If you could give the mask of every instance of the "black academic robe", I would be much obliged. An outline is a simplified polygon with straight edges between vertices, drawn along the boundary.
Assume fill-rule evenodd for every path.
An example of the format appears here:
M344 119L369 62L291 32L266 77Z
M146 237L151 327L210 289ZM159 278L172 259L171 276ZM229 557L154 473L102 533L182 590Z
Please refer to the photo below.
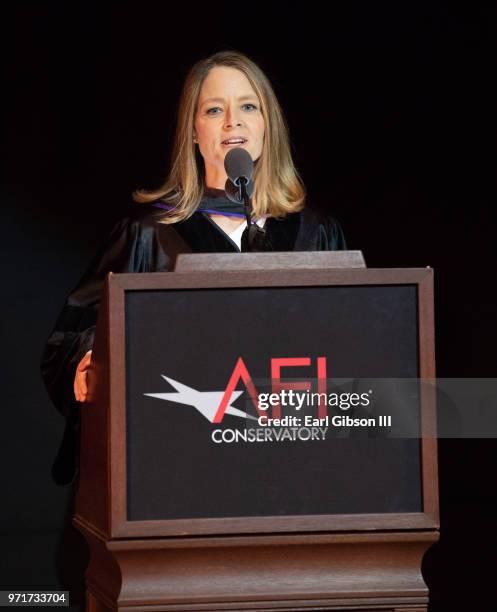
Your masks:
M164 216L164 211L150 204L136 204L129 215L124 218L114 227L107 242L102 245L82 278L69 295L45 347L41 365L42 376L51 399L55 406L66 417L66 425L62 442L51 473L57 484L65 485L74 482L78 474L79 446L80 405L74 398L73 384L76 367L86 352L92 348L99 304L107 272L122 273L165 272L169 270L175 253L182 251L199 253L212 252L239 252L237 245L224 233L206 213L198 212L185 221L167 226L158 220ZM268 218L265 225L268 242L274 251L313 251L342 250L346 248L342 229L336 220L308 208L300 212L289 214L283 219Z

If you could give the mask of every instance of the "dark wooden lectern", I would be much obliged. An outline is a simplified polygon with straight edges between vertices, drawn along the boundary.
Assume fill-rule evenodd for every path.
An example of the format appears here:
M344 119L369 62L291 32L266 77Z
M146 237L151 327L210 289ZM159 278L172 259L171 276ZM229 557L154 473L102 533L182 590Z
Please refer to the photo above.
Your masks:
M90 563L86 574L88 611L338 610L427 611L428 592L420 571L423 554L439 536L434 398L422 394L419 406L420 438L392 439L335 427L331 438L322 439L317 427L293 427L293 440L280 441L278 431L262 432L249 401L265 378L284 386L290 378L303 391L307 372L323 384L332 379L434 378L433 274L431 269L393 269L329 268L325 253L313 259L293 253L287 261L283 254L250 255L245 266L237 254L236 270L213 254L217 271L211 271L202 256L201 271L109 276L100 311L90 377L90 401L82 413L81 468L74 520L90 547ZM190 260L183 260L183 269L193 270Z

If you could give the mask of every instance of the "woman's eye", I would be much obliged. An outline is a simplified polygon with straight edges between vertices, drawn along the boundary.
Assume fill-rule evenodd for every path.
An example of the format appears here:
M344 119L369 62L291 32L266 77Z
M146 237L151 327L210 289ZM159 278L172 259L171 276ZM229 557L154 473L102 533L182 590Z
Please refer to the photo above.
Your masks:
M212 107L208 109L207 108L206 114L210 115L214 115L218 114L223 110L219 107ZM242 104L242 108L251 112L252 111L257 110L257 106L254 104L250 103Z

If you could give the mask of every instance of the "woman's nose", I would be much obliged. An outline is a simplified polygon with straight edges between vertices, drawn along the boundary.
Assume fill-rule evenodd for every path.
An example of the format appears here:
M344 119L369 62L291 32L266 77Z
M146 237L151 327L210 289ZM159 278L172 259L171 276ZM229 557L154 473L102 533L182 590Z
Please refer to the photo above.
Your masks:
M242 124L241 118L235 110L232 110L228 109L225 116L225 127L234 127L238 126Z

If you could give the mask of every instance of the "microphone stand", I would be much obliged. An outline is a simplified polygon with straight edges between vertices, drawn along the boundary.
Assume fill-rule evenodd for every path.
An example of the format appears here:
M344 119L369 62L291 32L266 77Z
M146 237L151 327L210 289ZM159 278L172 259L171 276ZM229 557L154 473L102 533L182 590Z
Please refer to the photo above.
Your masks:
M252 222L251 217L251 209L252 211L251 201L248 195L246 188L246 180L243 176L239 181L240 185L239 187L241 198L243 202L245 213L247 224L249 228Z
M248 193L252 194L253 184L242 175L234 182L229 179L226 181L225 190L226 196L232 201L238 204L243 203L245 217L247 224L247 229L243 232L241 242L241 251L252 252L268 251L273 250L271 243L267 238L265 228L258 227L258 224L253 222L251 217L252 207L251 198Z
M247 224L247 228L242 235L241 250L249 252L258 252L272 250L270 243L266 239L266 234L265 230L252 221L251 214L252 209L251 200L247 192L246 185L246 179L242 177L239 182L239 194L243 202Z

